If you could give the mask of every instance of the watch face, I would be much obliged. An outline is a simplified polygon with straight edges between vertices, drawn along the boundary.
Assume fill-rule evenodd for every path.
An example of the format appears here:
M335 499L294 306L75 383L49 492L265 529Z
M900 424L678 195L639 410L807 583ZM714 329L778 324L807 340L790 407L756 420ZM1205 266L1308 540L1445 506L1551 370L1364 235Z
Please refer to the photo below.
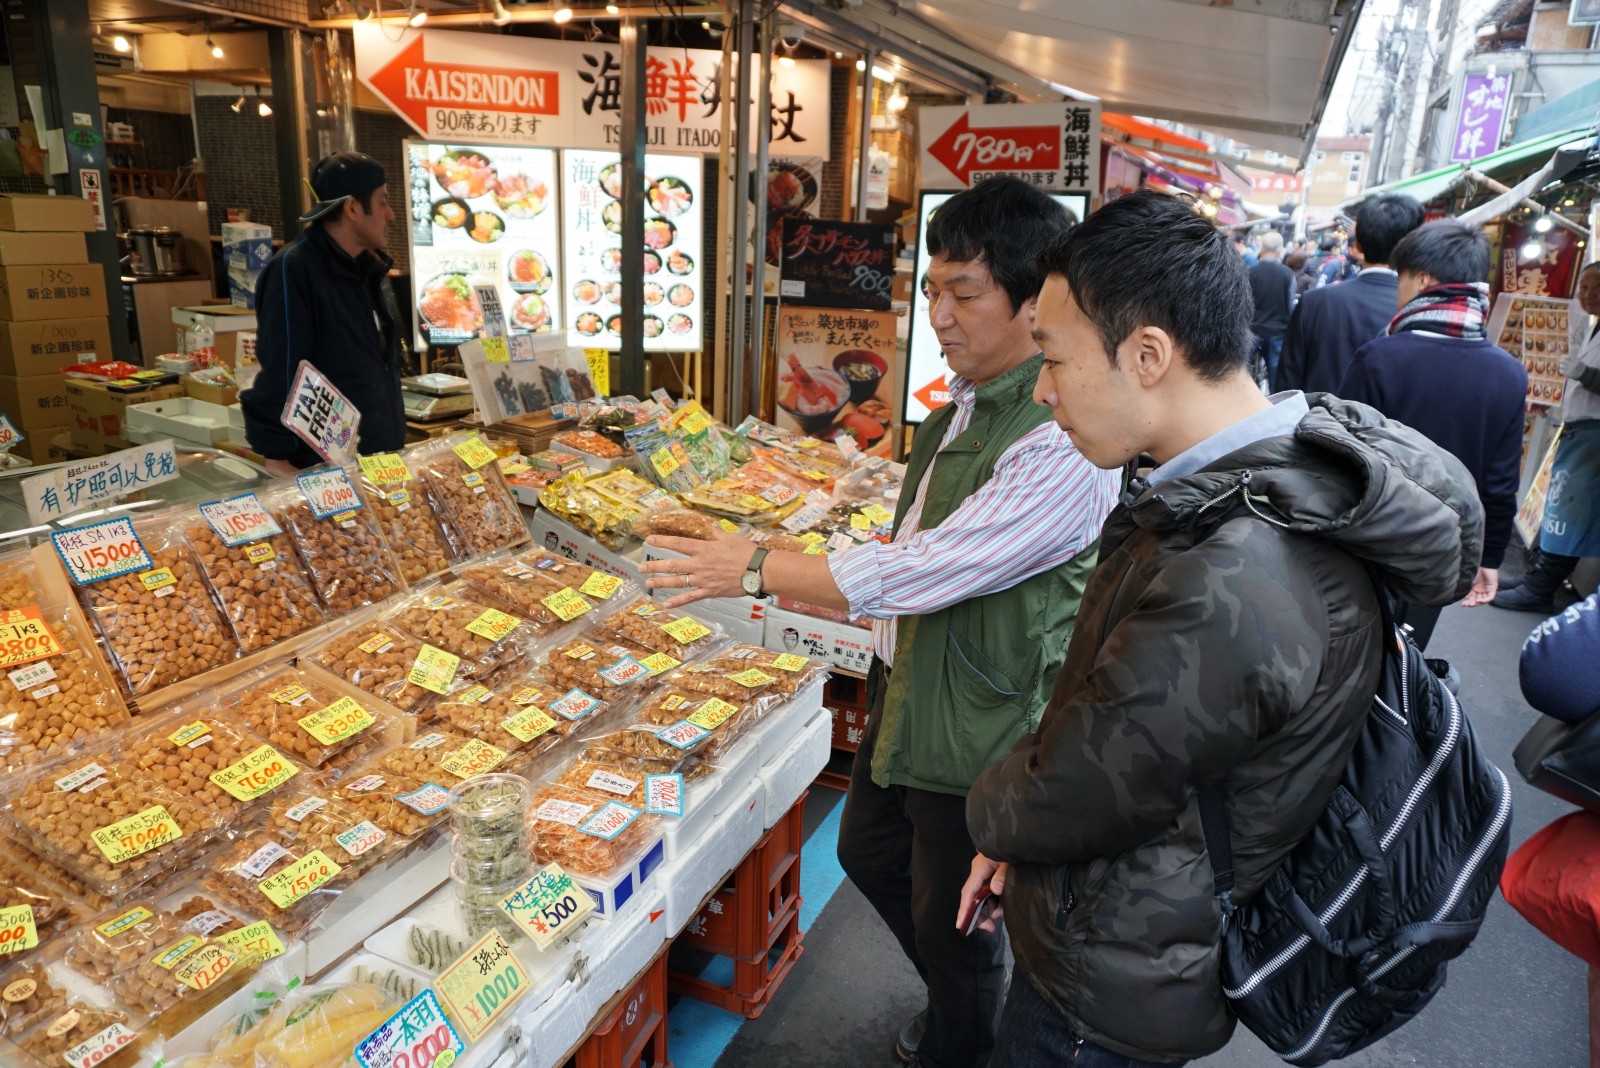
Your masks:
M752 596L758 596L760 591L760 577L759 573L751 571L746 571L742 576L742 585L745 592Z

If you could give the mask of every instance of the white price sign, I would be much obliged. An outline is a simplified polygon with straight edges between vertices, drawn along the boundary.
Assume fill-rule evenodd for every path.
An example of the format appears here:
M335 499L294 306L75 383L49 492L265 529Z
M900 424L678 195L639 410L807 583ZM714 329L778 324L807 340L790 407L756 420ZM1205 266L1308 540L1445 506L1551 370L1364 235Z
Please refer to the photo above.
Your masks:
M335 469L297 475L297 484L317 517L324 518L337 514L359 510L363 507L363 503L343 469Z
M81 586L133 571L152 568L151 560L134 530L131 519L121 518L52 534L52 540L74 583Z
M355 455L360 414L353 404L323 375L307 361L301 361L281 417L281 422L310 445L324 460L340 463L348 461Z
M23 480L23 493L30 522L41 523L87 509L103 501L118 498L179 477L179 467L173 442L169 439L62 467Z
M231 547L281 534L282 530L264 506L256 494L251 493L200 505L201 513L225 544Z
M571 932L596 906L589 892L575 884L559 865L551 863L536 873L528 882L501 901L500 906L542 950Z

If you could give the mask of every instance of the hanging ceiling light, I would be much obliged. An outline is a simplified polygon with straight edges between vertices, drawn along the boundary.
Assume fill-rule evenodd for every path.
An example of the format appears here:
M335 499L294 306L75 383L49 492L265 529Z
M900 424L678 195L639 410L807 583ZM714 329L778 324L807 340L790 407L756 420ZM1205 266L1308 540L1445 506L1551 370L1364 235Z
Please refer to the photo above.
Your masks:
M120 53L128 53L131 49L131 44L128 38L122 34L116 34L112 39L112 45L115 50Z
M616 15L620 14L620 7L614 3L607 3L605 7L606 12L611 15Z
M254 90L257 100L257 112L260 117L264 118L269 117L273 114L273 110L270 105L266 100L260 98L260 91L258 86Z
M241 114L247 100L245 96L242 92L235 102L230 105L230 109L236 114Z
M792 68L795 64L795 61L792 56L786 55L782 55L778 57L777 61L780 66Z
M560 24L564 24L571 21L573 17L573 10L569 7L563 6L554 12L552 18L555 23Z
M1534 231L1541 233L1545 233L1550 231L1554 224L1548 215L1542 215L1534 224Z
M205 43L209 50L212 58L220 60L224 58L225 53L221 46L217 45L208 34Z
M416 0L412 0L411 7L411 14L408 20L408 25L413 28L421 28L427 21L428 17L428 13L426 9L418 9L416 6Z
M1521 258L1525 260L1531 260L1539 258L1543 251L1543 244L1537 240L1530 240L1521 247L1520 252Z
M510 13L506 9L500 0L493 0L492 5L492 16L491 21L494 26L504 26L510 23L511 19Z

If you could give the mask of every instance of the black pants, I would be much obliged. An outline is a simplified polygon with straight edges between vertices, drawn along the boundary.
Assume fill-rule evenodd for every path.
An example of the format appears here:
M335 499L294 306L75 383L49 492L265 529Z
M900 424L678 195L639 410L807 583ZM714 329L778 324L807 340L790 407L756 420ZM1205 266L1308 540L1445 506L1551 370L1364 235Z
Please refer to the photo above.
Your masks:
M1421 606L1394 599L1392 606L1397 624L1408 625L1412 628L1412 638L1419 650L1425 650L1439 620L1443 607Z
M887 684L882 686L866 733L855 758L839 834L838 857L846 873L883 919L928 987L930 1012L918 1055L925 1068L981 1068L988 1063L995 1040L1005 981L1003 930L964 935L955 926L960 890L969 875L975 850L966 827L965 797L897 786L879 787L871 779L871 764L881 719L881 698Z

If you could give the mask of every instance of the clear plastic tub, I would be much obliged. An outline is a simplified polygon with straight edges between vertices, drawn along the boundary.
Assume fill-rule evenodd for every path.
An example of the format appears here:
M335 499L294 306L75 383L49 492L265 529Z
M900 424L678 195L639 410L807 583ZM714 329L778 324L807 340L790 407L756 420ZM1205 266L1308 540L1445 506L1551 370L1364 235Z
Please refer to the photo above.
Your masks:
M534 789L528 780L518 775L500 774L485 774L458 784L450 792L451 827L458 833L488 838L518 836L522 834L529 802Z

